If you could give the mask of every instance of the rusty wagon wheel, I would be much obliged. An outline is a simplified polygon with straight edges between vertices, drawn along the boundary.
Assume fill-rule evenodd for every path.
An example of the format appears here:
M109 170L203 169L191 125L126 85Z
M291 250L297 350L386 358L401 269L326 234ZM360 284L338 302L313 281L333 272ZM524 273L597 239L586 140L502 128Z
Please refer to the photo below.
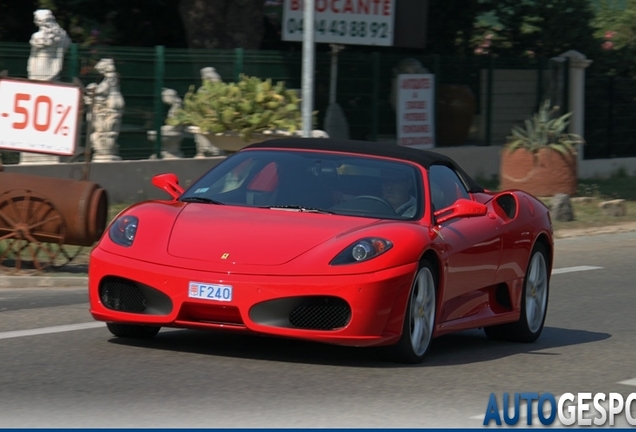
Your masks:
M61 214L47 198L32 190L26 189L14 189L0 195L0 267L7 269L41 271L49 267L59 267L68 263L79 253L64 245L65 233L65 222Z

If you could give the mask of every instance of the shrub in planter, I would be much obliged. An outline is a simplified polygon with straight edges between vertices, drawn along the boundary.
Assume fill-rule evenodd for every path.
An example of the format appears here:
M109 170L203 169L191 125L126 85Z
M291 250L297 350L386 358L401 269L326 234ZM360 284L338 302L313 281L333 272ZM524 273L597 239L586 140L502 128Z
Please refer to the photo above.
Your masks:
M577 146L585 141L578 135L566 132L570 122L571 112L558 116L559 107L551 107L550 101L545 101L537 112L524 122L524 126L514 126L506 144L502 150L500 170L500 189L520 189L537 196L550 196L560 193L575 195L577 187Z
M209 135L232 133L239 135L244 141L248 141L255 133L268 131L272 133L280 132L292 135L302 127L300 100L294 90L287 89L282 81L275 84L269 79L262 80L259 78L242 75L237 83L214 82L206 81L196 91L192 86L184 98L183 105L168 122L172 125L196 126L203 133Z

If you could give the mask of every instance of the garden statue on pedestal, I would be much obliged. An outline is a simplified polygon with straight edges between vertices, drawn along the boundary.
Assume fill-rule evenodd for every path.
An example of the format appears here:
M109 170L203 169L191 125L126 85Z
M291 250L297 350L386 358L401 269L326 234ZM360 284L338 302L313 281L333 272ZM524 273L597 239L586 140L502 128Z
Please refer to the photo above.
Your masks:
M183 126L166 125L161 125L161 159L174 159L183 157L180 147L184 136ZM176 90L172 89L164 88L161 93L163 102L170 106L167 116L167 120L173 118L175 114L182 106L182 100L179 96ZM156 140L156 131L152 130L147 132L148 139L154 143ZM149 159L156 159L156 154L153 154Z
M42 81L59 81L65 53L72 42L64 29L62 29L56 21L51 11L47 9L39 9L34 12L34 23L38 26L38 31L32 34L30 41L31 50L27 65L27 69L28 79ZM55 163L60 161L58 156L29 153L24 152L20 154L20 164L32 164Z
M196 146L196 153L195 158L200 158L208 156L215 156L221 154L221 150L212 144L206 135L199 133L194 133L194 138ZM205 67L200 70L202 84L206 82L215 83L223 82L221 78L214 67ZM198 89L203 89L203 85L202 86Z
M51 11L47 9L39 9L34 12L34 23L38 26L39 30L32 35L30 41L31 51L27 66L28 78L33 80L50 81L59 81L65 53L72 42L64 29L62 29L56 21Z
M90 124L90 139L92 150L92 161L99 162L122 160L118 155L117 140L121 126L121 120L125 104L119 85L119 77L116 71L113 59L106 59L99 60L94 69L105 77L99 84L91 83L86 87L85 104L90 107L86 117Z

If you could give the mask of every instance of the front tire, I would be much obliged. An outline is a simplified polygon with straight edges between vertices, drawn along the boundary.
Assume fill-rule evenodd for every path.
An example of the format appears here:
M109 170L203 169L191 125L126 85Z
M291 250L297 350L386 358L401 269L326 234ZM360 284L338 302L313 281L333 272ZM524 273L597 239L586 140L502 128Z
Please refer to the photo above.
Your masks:
M159 332L160 328L159 326L136 325L126 324L110 323L106 323L107 327L110 332L115 336L125 338L148 339L154 337Z
M421 363L429 349L434 331L436 310L437 283L435 270L430 262L423 261L417 273L409 294L409 299L404 316L404 323L401 337L399 341L394 347L394 353L397 360L406 363Z
M530 343L536 341L542 332L547 312L549 289L549 276L548 255L546 247L540 243L536 243L531 255L525 277L521 301L520 320L515 323L493 326L484 328L487 337L491 339L503 339L512 341Z

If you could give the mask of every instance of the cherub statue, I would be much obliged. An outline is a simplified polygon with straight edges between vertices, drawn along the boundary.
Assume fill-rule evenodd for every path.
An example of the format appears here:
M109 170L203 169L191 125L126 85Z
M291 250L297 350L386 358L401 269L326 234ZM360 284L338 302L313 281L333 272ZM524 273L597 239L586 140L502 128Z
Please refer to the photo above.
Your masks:
M91 107L88 113L88 120L92 121L91 143L95 155L94 160L118 160L116 140L119 134L125 102L120 90L119 76L116 71L113 59L106 58L99 61L95 66L95 70L105 76L100 83L91 83L87 86L84 98L85 104Z
M51 11L47 9L39 9L34 12L34 23L38 26L39 30L33 34L30 40L31 52L27 66L28 78L33 80L50 81L54 81L59 80L63 64L64 56L71 43L71 41L65 30L61 28L55 19Z
M168 88L164 88L161 93L162 101L166 104L170 106L167 116L167 118L173 118L178 110L182 107L182 100L178 94L176 90Z
M205 67L200 70L201 78L202 82L208 81L213 82L220 82L222 81L221 77L218 73L214 67Z

